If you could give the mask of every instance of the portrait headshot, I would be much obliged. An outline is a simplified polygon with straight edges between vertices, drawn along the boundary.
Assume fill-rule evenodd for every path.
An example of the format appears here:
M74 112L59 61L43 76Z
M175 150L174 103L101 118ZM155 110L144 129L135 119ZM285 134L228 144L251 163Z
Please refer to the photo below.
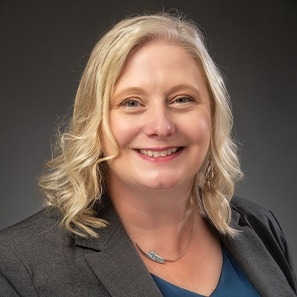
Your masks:
M1 185L0 214L0 297L73 297L78 296L149 297L257 297L297 296L296 268L297 262L296 216L297 200L296 170L297 98L297 5L293 0L241 2L233 0L193 1L179 0L139 2L130 0L124 1L73 0L44 2L30 1L2 1L0 5L1 55Z

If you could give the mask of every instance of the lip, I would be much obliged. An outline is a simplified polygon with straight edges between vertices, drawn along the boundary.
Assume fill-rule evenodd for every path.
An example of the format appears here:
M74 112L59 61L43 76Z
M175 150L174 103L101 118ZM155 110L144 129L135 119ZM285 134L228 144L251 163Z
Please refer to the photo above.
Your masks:
M155 161L155 162L166 161L170 160L177 157L182 151L185 147L177 146L172 146L172 147L152 148L148 148L134 149L140 157L146 160Z

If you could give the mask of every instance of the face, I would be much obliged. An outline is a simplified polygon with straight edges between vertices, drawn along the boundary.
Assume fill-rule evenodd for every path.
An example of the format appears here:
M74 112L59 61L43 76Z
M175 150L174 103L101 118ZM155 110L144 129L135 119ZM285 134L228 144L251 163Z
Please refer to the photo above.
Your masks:
M109 173L109 185L123 189L141 189L145 191L149 189L159 190L174 189L178 187L191 187L195 176L206 158L210 143L211 131L210 99L206 84L201 70L191 55L179 46L155 41L145 45L132 54L128 60L122 74L118 80L111 98L110 127L119 147L119 153L116 158L108 161ZM115 150L106 137L104 141L104 152L106 156L115 154Z

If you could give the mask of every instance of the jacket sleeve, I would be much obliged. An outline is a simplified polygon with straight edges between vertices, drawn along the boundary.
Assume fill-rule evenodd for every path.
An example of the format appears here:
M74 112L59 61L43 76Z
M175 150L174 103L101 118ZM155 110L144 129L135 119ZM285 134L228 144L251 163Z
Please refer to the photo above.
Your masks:
M275 228L271 228L273 233L279 244L282 248L284 255L291 270L287 271L287 276L291 276L291 280L292 286L296 293L296 286L297 288L296 281L296 275L294 270L293 263L289 248L281 225L278 220L272 212L270 210L270 213L275 222L274 224Z
M293 267L293 264L285 236L281 226L272 212L249 200L248 200L235 196L231 201L233 216L233 221L235 228L239 228L239 230L244 230L249 233L245 240L255 246L255 242L261 247L261 251L254 249L253 252L259 256L256 257L263 259L264 255L267 262L262 261L262 265L267 265L262 273L263 278L261 282L268 281L263 288L267 285L277 286L276 280L278 279L274 278L274 283L270 284L272 280L269 276L268 268L271 263L271 268L276 269L275 264L279 267L280 277L281 273L286 279L296 296L296 279ZM258 263L254 263L253 268L254 270L260 264ZM254 273L253 277L255 282L257 282L257 280ZM239 238L238 240L239 244L241 242Z
M0 245L0 297L37 297L38 295L34 287L31 276L27 268L13 252L8 248Z

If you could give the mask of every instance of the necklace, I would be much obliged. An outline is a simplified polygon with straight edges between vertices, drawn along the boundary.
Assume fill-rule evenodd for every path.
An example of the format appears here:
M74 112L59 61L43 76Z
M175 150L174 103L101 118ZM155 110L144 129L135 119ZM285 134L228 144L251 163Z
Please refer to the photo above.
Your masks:
M155 252L151 250L148 252L147 253L142 249L140 247L136 242L135 244L136 246L144 256L146 256L148 259L160 264L166 264L166 262L175 262L182 258L187 252L192 238L193 229L194 223L194 209L192 212L192 221L191 228L187 242L185 247L182 253L177 257L173 259L168 259L163 257L159 255Z

